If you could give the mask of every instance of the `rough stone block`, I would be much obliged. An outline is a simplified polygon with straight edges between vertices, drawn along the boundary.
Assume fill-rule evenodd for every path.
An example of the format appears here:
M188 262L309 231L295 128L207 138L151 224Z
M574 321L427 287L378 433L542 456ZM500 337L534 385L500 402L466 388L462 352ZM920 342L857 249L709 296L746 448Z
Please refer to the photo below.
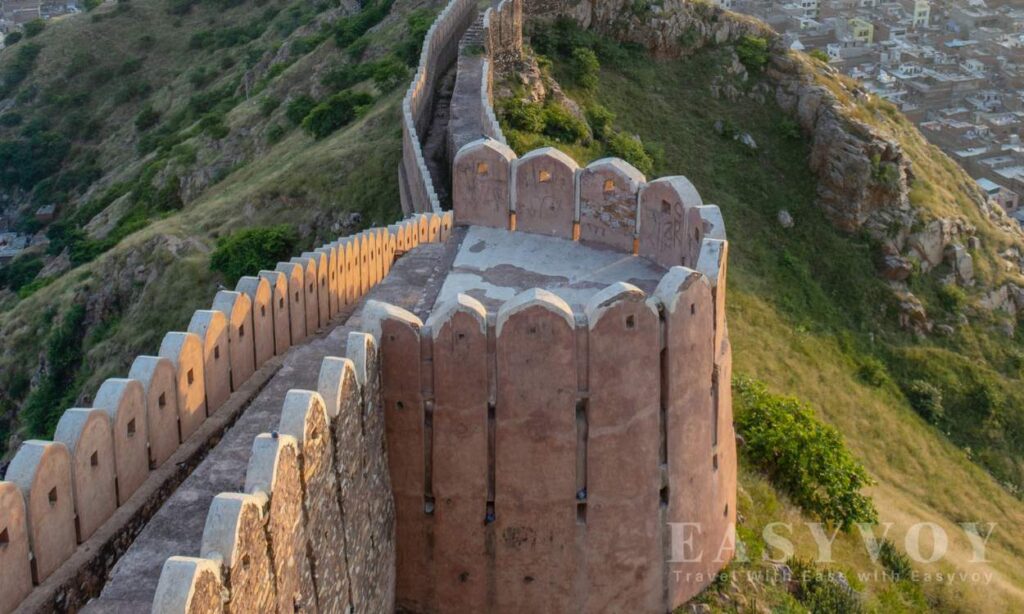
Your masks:
M223 595L226 591L222 581L219 563L211 560L191 557L173 556L166 560L162 568L153 603L152 614L217 614L223 612Z
M238 292L221 290L216 294L213 302L212 309L222 312L227 320L228 338L228 351L230 362L232 391L238 390L249 378L255 372L255 354L253 338L252 307L248 295Z
M276 595L268 544L264 528L265 520L263 510L265 498L247 494L221 493L214 498L208 511L201 541L201 557L205 559L221 560L224 571L225 583L229 588L229 601L225 604L224 611L233 614L244 614L273 611L276 604Z
M638 216L639 255L650 259L664 266L695 266L690 254L692 243L691 236L694 229L693 214L696 208L702 206L703 202L697 190L687 178L682 176L671 176L657 179L646 184L640 191Z
M236 291L247 295L250 299L253 323L253 337L255 357L255 368L258 369L275 354L274 343L274 322L271 290L270 283L262 277L246 276L240 278L236 285Z
M30 550L25 501L17 485L12 482L0 481L0 533L5 539L0 551L0 612L13 612L17 606L32 590L32 575L30 561Z
M177 406L180 438L182 442L189 438L205 421L207 414L205 384L203 343L198 335L194 333L170 332L165 335L160 347L159 355L171 361L175 368L177 379Z
M146 413L146 400L144 388L140 382L130 379L115 378L105 380L96 393L93 403L95 407L104 411L109 415L112 424L115 472L117 483L117 505L123 505L146 479L149 473L147 442L148 435Z
M57 425L53 440L65 444L70 455L72 476L72 491L76 513L76 523L79 543L84 542L113 514L117 507L115 468L111 424L108 414L100 409L73 408L65 411Z
M579 241L596 243L626 252L632 252L636 228L638 193L646 181L644 175L630 164L618 158L605 158L591 163L579 173Z
M576 162L563 152L549 146L529 152L513 164L514 184L514 201L516 217L516 229L520 231L572 239L576 208L576 192L575 175L579 168Z
M7 469L5 479L18 487L26 504L29 543L33 556L31 563L33 581L39 585L75 552L76 544L75 515L71 479L70 454L63 443L34 440L28 440L21 445Z
M668 475L666 523L697 523L701 530L692 533L691 548L681 561L669 562L668 581L669 606L673 609L683 604L697 593L701 586L685 579L714 573L719 565L712 560L721 543L712 543L715 526L722 521L721 512L713 509L713 494L708 476L713 469L713 420L714 306L708 278L696 271L682 267L672 267L656 288L654 297L663 309L665 344L663 357L666 455Z
M290 258L290 262L301 266L303 270L303 283L304 293L306 336L314 336L320 324L319 279L317 260L311 257L302 256Z
M273 317L274 351L275 355L281 355L288 350L291 344L289 305L289 290L288 277L279 271L269 271L263 270L259 272L259 277L268 281L271 291L271 301L273 308Z
M488 583L493 581L493 559L487 556L485 523L488 500L488 406L489 400L487 315L483 304L467 295L459 293L454 300L437 306L426 323L432 334L432 357L434 400L433 423L433 491L435 498L434 522L436 547L433 560L437 609L441 611L463 608L468 611L485 611L488 607Z
M206 397L206 414L211 415L227 401L231 392L231 372L230 367L227 319L222 312L213 310L197 310L193 315L188 327L188 331L197 335L203 343L203 373Z
M278 613L315 611L317 604L310 563L307 553L307 535L303 512L303 487L301 479L298 445L293 436L263 433L254 439L245 480L245 492L252 494L264 493L269 499L269 516L266 528L271 549L271 556L276 584Z
M307 291L304 282L304 269L300 264L290 263L278 263L274 270L286 275L288 283L288 310L290 321L290 345L296 345L302 342L306 337L306 315L307 311L306 302Z
M576 408L578 384L574 314L564 301L546 290L534 289L519 294L500 308L496 324L497 399L496 407L495 462L494 524L497 609L511 611L569 611L575 607L575 577L579 562L575 544L577 512L577 431Z
M298 442L302 457L302 477L305 493L305 506L308 523L308 537L313 555L313 570L319 609L326 612L344 612L349 605L349 580L346 557L344 524L339 503L339 494L334 464L333 443L324 401L317 392L290 389L285 398L279 426L280 432L294 437Z
M584 415L586 424L585 524L587 533L586 560L587 590L584 594L583 611L621 610L658 611L664 609L664 575L660 514L660 369L660 324L657 309L639 288L619 281L594 295L587 306L587 376L589 395Z
M150 465L151 469L158 467L164 463L178 447L180 439L178 430L176 373L173 364L166 358L150 356L138 356L133 363L128 378L138 380L144 388L146 400L146 415Z

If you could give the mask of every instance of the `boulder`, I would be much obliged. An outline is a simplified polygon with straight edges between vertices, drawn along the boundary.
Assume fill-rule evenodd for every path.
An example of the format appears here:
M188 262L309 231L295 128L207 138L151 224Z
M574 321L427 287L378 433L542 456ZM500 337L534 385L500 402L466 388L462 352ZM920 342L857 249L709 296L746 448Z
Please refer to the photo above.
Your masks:
M913 273L913 266L910 260L901 256L886 256L882 261L880 274L886 279L892 281L902 281L907 279Z
M792 215L786 210L784 209L779 211L777 215L777 219L780 225L784 228L790 228L794 226L794 221Z

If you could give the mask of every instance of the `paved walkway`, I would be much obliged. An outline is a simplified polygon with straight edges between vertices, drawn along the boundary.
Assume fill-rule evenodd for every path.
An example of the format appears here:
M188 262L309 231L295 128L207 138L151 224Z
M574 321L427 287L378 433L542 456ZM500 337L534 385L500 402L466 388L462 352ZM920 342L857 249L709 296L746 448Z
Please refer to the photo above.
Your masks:
M292 388L315 390L321 362L325 356L344 356L348 332L359 329L361 308L367 299L386 301L418 313L425 318L448 269L456 240L452 240L449 248L435 244L426 244L399 258L388 276L352 309L337 316L329 329L316 338L293 348L285 355L282 367L258 393L243 414L196 468L164 503L113 568L100 596L88 604L84 612L136 613L149 612L164 560L173 555L198 556L207 512L213 497L222 492L241 492L253 440L258 434L276 429L285 395Z

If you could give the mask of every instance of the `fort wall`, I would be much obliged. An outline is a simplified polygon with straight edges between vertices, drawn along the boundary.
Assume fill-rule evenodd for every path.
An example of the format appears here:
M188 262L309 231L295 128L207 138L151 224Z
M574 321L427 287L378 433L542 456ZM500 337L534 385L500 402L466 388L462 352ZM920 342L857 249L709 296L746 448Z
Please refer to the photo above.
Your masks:
M423 155L422 146L426 128L430 120L438 80L457 57L459 39L477 16L477 3L472 0L452 0L443 10L426 34L417 71L402 103L403 156L399 169L399 180L402 208L405 213L441 212L441 205Z
M258 276L240 278L235 291L218 291L209 310L196 310L186 332L167 332L156 356L137 356L126 378L111 378L102 383L94 398L94 408L69 408L59 421L53 442L27 441L17 451L0 486L0 584L0 612L12 611L37 586L49 596L33 595L37 602L57 599L62 587L46 581L106 523L124 523L125 531L138 530L140 523L113 517L163 464L267 361L314 334L336 314L359 301L368 289L383 279L393 259L423 241L446 241L452 227L451 213L418 215L386 228L376 228L336 241L278 266L278 271L261 271ZM347 448L355 437L367 437L362 418L357 429L332 430L338 410L334 408L313 434L282 423L281 433L292 434L303 471L311 471L315 445L322 466L313 482L293 485L287 459L278 463L284 485L278 488L267 472L264 445L260 442L259 478L253 478L267 498L282 491L280 509L293 510L295 493L336 501L333 512L314 517L316 533L309 539L319 540L323 555L345 551L335 546L350 538L356 549L385 527L367 515L360 532L345 536L340 519L340 504L332 493L341 482L362 498L389 497L389 491L367 492L368 477L336 479L331 433L343 434L342 447ZM169 565L169 576L193 578L195 599L209 599L206 590L216 585L215 568L197 559L177 559ZM260 502L255 517L251 498L230 498L215 508L238 526L263 517L271 511ZM332 603L348 603L350 593L380 596L380 589L352 589L333 580L344 564L336 561L309 568L334 574L318 586L336 588ZM62 575L59 581L72 585L82 584L77 573L99 582L118 556L106 556L99 570L86 565ZM389 565L365 559L390 556L389 546L378 540L378 550L361 556L360 569L387 570ZM131 540L108 530L104 537L120 544L90 544L93 552L127 547ZM382 449L381 433L374 446L358 445L364 457ZM220 552L225 558L227 587L231 587L232 553ZM348 402L337 384L332 407ZM174 597L163 595L158 603L186 603ZM348 377L344 394L352 395L355 384ZM234 603L262 603L262 595ZM302 576L287 580L306 587ZM264 578L252 585L266 591ZM386 475L383 461L374 470ZM328 509L317 502L312 509Z

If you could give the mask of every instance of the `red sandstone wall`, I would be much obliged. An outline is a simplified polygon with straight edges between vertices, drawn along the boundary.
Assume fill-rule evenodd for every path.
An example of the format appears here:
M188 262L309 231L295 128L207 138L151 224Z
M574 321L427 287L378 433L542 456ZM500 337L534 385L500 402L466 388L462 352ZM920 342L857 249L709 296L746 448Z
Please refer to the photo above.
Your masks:
M364 324L381 341L384 411L396 510L397 552L397 605L409 611L668 611L695 596L731 558L735 508L736 464L729 389L731 358L722 308L725 284L725 242L707 239L699 270L671 267L651 297L627 283L617 283L596 294L583 313L574 313L563 300L541 289L528 291L507 302L490 319L480 302L461 294L453 304L439 305L426 323L391 305L368 304Z

